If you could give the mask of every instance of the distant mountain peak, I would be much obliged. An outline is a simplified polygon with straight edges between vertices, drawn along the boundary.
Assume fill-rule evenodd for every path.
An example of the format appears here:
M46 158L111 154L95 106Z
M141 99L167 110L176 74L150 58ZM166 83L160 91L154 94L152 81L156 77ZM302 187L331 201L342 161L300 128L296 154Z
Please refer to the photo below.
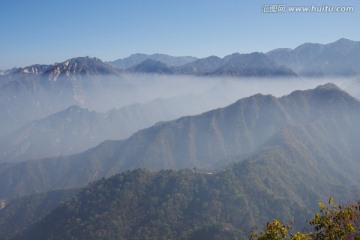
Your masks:
M95 113L85 108L81 107L77 105L73 105L59 112L53 114L49 116L48 115L48 119L62 119L62 116L69 116L80 113L86 114ZM43 120L46 119L45 117Z
M84 66L96 64L95 65L101 64L101 65L105 64L103 61L95 57L91 58L93 57L85 56L87 57L78 57L69 59L61 63L56 63L53 65L58 66L62 66L68 69L72 67L74 66L72 65L77 65Z
M166 65L166 64L160 61L152 59L151 60L150 58L145 60L141 63L140 64L148 65L146 64L153 64L162 65Z
M183 56L177 57L164 54L157 53L149 55L147 54L140 53L136 53L129 56L129 57L109 62L109 64L121 69L127 69L135 66L147 59L152 59L156 61L159 61L166 64L168 66L180 66L194 61L198 59L196 57L188 56Z
M132 67L128 69L129 72L146 73L163 73L170 74L174 72L164 63L156 60L149 58L139 64Z
M325 45L327 48L332 49L337 52L341 53L343 55L349 54L353 54L354 52L358 51L360 42L350 40L345 38L341 38L335 42Z
M78 105L73 105L69 107L64 111L76 112L85 111L83 110L87 111L88 111L88 110Z
M324 45L323 45L319 43L313 43L307 42L309 43L305 43L300 45L293 50L299 52L306 51L311 51L318 50L322 49Z
M333 92L338 92L342 94L344 94L352 98L349 94L337 86L336 84L330 82L325 84L320 85L313 89L305 90L297 90L286 96L295 96L300 94L301 95L310 93L316 95L320 93Z
M319 86L314 89L316 90L335 90L344 91L335 84L330 82L322 85L319 85Z
M328 114L333 114L339 118L343 118L343 114L353 113L360 112L360 105L359 101L333 83L327 83L317 87L313 89L305 90L298 90L293 92L289 95L285 96L281 98L283 102L289 104L290 102L295 103L299 107L303 109L302 116L298 116L301 118L311 113L312 112L313 116L319 116L326 117L326 115L322 115L325 111ZM308 109L299 106L303 106L305 102L311 103L314 107L312 111Z
M281 66L277 65L274 61L267 57L264 53L257 52L253 52L248 54L241 54L237 53L224 57L221 66L214 71L209 74L212 75L225 75L241 77L295 77L296 75L291 69Z
M290 52L294 49L288 48L279 48L271 50L266 53L267 55L269 54L273 54L286 52Z
M354 43L357 42L346 38L340 38L340 39L334 42L335 43Z
M75 78L79 76L86 75L118 75L118 72L110 65L105 63L101 60L95 57L93 58L87 56L85 57L78 57L67 60L61 63L56 63L45 71L44 74L48 76L52 81L56 81L60 77L70 77Z

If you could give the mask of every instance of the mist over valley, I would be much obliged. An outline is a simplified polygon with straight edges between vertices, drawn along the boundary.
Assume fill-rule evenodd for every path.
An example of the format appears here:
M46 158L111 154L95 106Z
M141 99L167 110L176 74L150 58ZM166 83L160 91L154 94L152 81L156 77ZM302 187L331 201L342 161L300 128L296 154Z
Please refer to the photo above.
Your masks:
M127 58L105 62L97 58L79 57L48 65L37 64L26 67L0 71L0 198L6 203L0 211L0 239L144 239L144 235L152 239L247 239L252 230L274 218L284 221L294 221L294 229L301 229L316 207L316 203L332 196L343 202L358 199L360 179L358 175L360 168L358 143L360 139L360 74L359 70L360 42L342 39L329 44L304 44L294 49L276 49L267 53L231 54L224 57L213 56L202 58L190 56L178 57L162 54L134 54Z

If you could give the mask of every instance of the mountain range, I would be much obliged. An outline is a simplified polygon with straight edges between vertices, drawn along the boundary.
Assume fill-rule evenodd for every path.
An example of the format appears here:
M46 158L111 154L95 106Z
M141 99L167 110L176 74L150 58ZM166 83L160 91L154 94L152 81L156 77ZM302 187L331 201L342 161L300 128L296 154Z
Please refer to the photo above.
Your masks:
M309 77L341 77L358 76L360 72L360 63L358 59L360 58L360 41L352 41L344 38L335 42L327 44L306 43L294 49L275 49L265 54L277 63L282 65L282 64L294 70L298 75Z
M221 88L213 89L207 89L196 96L187 94L173 95L162 100L158 99L147 103L137 104L132 103L142 100L145 93L150 92L153 96L159 92L157 88L152 89L153 85L161 87L167 96L170 88L176 89L167 78L162 80L155 76L151 77L145 76L139 82L138 77L130 77L122 75L112 68L104 65L99 59L79 58L52 65L36 65L20 69L13 69L6 77L11 78L8 83L1 86L0 99L0 111L3 117L0 129L0 162L23 161L29 159L74 154L94 146L107 139L120 139L128 137L137 130L150 126L158 121L167 121L181 116L195 114L229 103L229 97L242 96L231 87L221 82ZM193 84L201 80L191 82L185 78L174 81ZM211 86L212 80L206 79L207 85ZM80 106L75 112L70 106ZM80 109L92 109L89 114ZM111 107L116 109L110 111Z
M242 54L236 53L228 55L223 58L215 56L211 56L204 58L198 58L189 56L181 57L176 57L163 54L134 54L126 58L104 63L100 60L96 58L77 58L71 59L59 64L49 65L34 65L23 68L16 68L3 72L0 76L1 80L12 78L14 74L23 74L48 75L47 78L53 81L59 76L68 76L73 75L78 77L84 75L93 75L112 74L116 75L124 71L132 73L184 74L201 75L219 75L241 77L273 77L280 76L329 77L350 77L359 75L359 70L360 42L343 38L330 44L306 43L299 46L294 49L284 48L275 49L264 54L255 52L250 54Z
M304 126L320 122L323 127L318 130L320 138L317 145L326 143L335 150L339 148L339 153L333 155L323 151L319 152L321 158L334 158L341 156L343 163L347 160L346 170L339 173L345 179L345 174L357 169L356 164L357 149L356 144L359 135L360 102L332 84L328 84L311 90L303 91L296 91L289 95L281 98L260 94L245 98L227 107L218 109L198 115L185 117L172 121L159 123L149 128L139 131L127 139L121 140L106 141L95 147L79 154L10 164L4 164L0 166L0 198L10 199L32 193L45 192L51 190L84 186L89 182L105 176L109 176L122 171L142 167L153 169L176 169L188 167L213 168L235 161L232 156L236 157L236 162L248 157L270 141L274 135L289 125ZM312 141L315 136L309 136ZM335 164L340 164L334 159Z
M126 81L122 79L114 68L98 59L85 57L68 60L62 63L57 63L53 65L38 65L17 69L10 70L4 75L0 77L3 84L0 85L0 113L2 117L2 123L0 127L0 136L4 136L19 128L27 122L42 118L62 110L72 105L89 106L99 104L97 99L105 98L109 93L108 89L116 89L120 88L126 91L130 86Z
M279 66L273 61L269 59L266 55L261 53L242 54L234 53L236 54L229 55L223 58L222 59L214 56L203 59L200 59L188 64L178 68L176 72L183 74L192 74L214 76L227 76L250 77L295 77L296 75L292 70L287 68L283 66Z
M297 75L291 70L284 66L279 66L265 55L261 53L241 54L236 53L222 58L212 56L207 58L199 59L181 66L173 67L169 67L164 63L152 59L148 59L139 64L132 67L127 70L127 72L167 74L178 74L182 75L184 74L206 76L220 76L243 77L294 77Z
M159 98L143 104L133 104L117 109L113 109L103 113L89 110L76 105L71 106L64 110L51 115L45 118L29 122L14 132L0 139L0 162L16 162L34 159L79 153L97 145L106 140L124 139L141 129L149 127L160 121L166 121L175 119L182 116L195 114L207 110L216 105L207 95L195 95L187 94L187 95L168 98ZM222 102L227 102L226 97ZM220 104L222 101L215 101ZM221 95L221 90L217 93Z
M331 44L306 43L294 49L276 49L267 53L231 54L224 57L211 56L204 58L138 54L112 62L104 62L97 58L81 57L50 65L36 65L0 71L0 200L8 203L0 212L0 239L168 239L246 239L251 230L273 218L294 222L295 229L299 229L317 202L332 196L345 202L358 196L360 180L359 176L360 102L359 68L360 42L341 39ZM329 77L337 81L349 94L331 82L312 89L294 91L283 96L266 94L277 87L282 88L300 81L302 90ZM258 94L250 95L250 88L255 88Z
M302 119L297 123L286 124L255 151L244 159L238 155L226 160L238 162L215 170L163 170L159 172L153 172L146 170L134 170L92 183L81 191L78 195L60 206L43 219L28 228L14 239L66 239L72 237L83 239L142 239L146 236L151 239L167 238L172 239L246 239L255 226L264 225L270 218L277 218L283 221L292 221L296 229L304 227L301 223L308 218L317 201L323 200L331 195L346 201L360 190L358 186L360 179L357 174L360 164L356 159L359 153L356 142L359 138L359 124L353 120L360 118L359 103L335 86L328 84L309 91L297 91L281 99L282 106L294 109L291 115L297 112L298 108L309 107ZM341 116L335 114L340 111Z
M199 59L194 57L171 57L167 55L157 54L152 55L140 54L135 54L125 59L121 59L110 63L114 66L134 72L137 70L142 73L160 73L171 74L175 73L180 74L200 74L236 76L286 76L297 75L305 77L341 77L358 76L359 72L360 42L343 38L328 44L310 43L306 43L299 46L294 49L284 48L275 49L266 53L266 57L256 53L250 54L243 54L235 53L227 56L222 59L218 57L214 56ZM171 61L168 59L178 59Z
M22 68L16 68L5 71L0 76L0 112L3 117L4 124L0 128L0 137L19 128L24 124L23 120L30 121L45 117L62 110L72 105L79 105L85 107L91 107L100 103L94 99L106 98L108 89L117 89L132 88L131 83L125 79L124 73L146 73L209 76L256 77L284 77L307 76L338 77L349 77L358 76L360 48L360 42L345 39L341 39L333 43L327 44L318 44L306 43L294 49L276 49L265 54L261 53L242 54L236 53L221 58L214 56L199 59L192 57L174 57L159 54L149 55L139 54L129 57L127 67L121 70L96 58L83 57L71 59L51 65L43 65L37 64ZM23 106L29 111L18 111L19 106Z
M325 84L309 90L296 91L282 97L258 94L240 100L224 108L220 108L198 115L183 117L173 121L161 122L149 128L139 131L127 139L107 141L80 154L14 163L4 163L0 165L0 198L10 201L21 196L61 189L80 187L103 177L111 177L96 181L81 190L79 194L62 192L64 203L54 202L53 195L41 195L40 201L51 201L50 207L41 214L34 214L28 211L41 205L28 202L40 194L23 198L24 211L29 213L21 223L4 229L4 224L19 215L20 205L7 205L0 213L0 229L11 236L4 239L67 239L71 237L81 239L111 239L118 238L143 239L145 235L150 239L168 238L175 239L246 239L251 230L272 218L278 218L283 221L294 221L294 227L298 229L304 226L299 223L308 218L317 201L324 200L330 195L346 201L356 196L360 189L358 172L360 168L358 142L360 138L360 102L333 84ZM146 168L161 171L137 170L127 171L135 168ZM186 170L160 170L191 168Z

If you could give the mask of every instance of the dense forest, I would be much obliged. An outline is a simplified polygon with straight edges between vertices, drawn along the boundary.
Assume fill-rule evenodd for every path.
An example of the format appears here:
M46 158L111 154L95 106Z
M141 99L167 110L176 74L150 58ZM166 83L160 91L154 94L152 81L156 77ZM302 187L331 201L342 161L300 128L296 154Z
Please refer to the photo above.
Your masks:
M20 198L10 202L3 210L0 210L0 239L6 240L7 239L11 239L17 234L36 222L40 220L48 214L57 207L60 203L64 202L72 197L77 194L79 190L72 189L70 190L62 190L47 192L49 193L36 194Z

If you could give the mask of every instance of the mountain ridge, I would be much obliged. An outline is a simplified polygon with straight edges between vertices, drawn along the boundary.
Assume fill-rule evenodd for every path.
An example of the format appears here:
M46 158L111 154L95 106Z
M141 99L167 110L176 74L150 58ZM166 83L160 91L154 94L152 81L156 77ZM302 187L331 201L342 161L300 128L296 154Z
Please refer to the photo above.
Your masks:
M350 77L360 75L359 69L360 43L359 41L354 41L344 38L342 38L336 41L327 44L313 43L305 43L300 45L293 49L287 48L278 48L264 53L269 59L258 61L258 66L254 65L244 69L243 70L241 64L236 66L226 66L226 62L234 58L239 58L239 55L246 56L255 54L256 53L244 54L234 53L221 58L214 56L199 58L187 56L185 57L176 57L164 54L133 54L126 58L107 62L99 69L98 73L118 74L127 69L133 73L138 67L141 72L146 72L166 74L170 74L175 73L179 74L208 75L219 75L240 76L244 77L251 76L256 76L260 77L265 76L272 77L287 76L291 77L297 75L305 77ZM48 68L53 68L53 72L49 78L56 79L60 70L65 68L59 64L49 65L43 65L37 64L22 68L16 68L3 72L5 76L12 73L19 73L26 74L43 72ZM141 68L141 63L147 60L152 60L158 62L157 65L152 65L151 69ZM81 62L81 58L74 58L65 61L64 63L76 59ZM268 64L270 60L275 62ZM87 57L82 59L91 59Z
M343 136L345 142L358 139L356 134L360 117L360 102L343 91L330 85L324 87L303 91L297 91L281 98L276 98L270 95L256 95L242 99L226 107L204 113L200 115L185 117L172 121L159 124L136 133L126 140L116 141L107 141L91 149L79 154L57 158L29 161L8 166L0 177L0 188L3 195L1 197L6 199L34 192L42 192L51 189L65 188L82 186L103 176L109 176L125 170L137 168L163 169L171 168L176 169L188 167L211 168L231 162L230 156L247 156L267 142L271 137L285 126L291 124L300 125L318 122L327 122L321 130L323 136L331 136L332 132L343 126L343 132L347 134ZM356 146L347 144L344 150L356 152ZM10 176L18 176L20 171L22 175L18 182L11 182ZM18 183L23 181L33 185L25 189ZM58 170L56 174L52 173L54 169ZM237 161L241 161L240 157Z
M278 66L275 62L270 59L263 53L253 52L255 53L245 54L234 53L221 58L214 56L209 57L200 59L182 66L176 68L175 71L179 74L190 74L210 76L220 76L243 77L296 77L296 74L292 70L287 68L284 66Z
M110 64L118 68L123 69L131 68L135 66L148 59L153 59L151 60L159 61L169 66L179 66L193 61L198 59L195 57L189 56L177 57L164 54L157 54L159 53L149 55L145 54L137 53L138 54L133 54L126 58L108 62Z
M188 95L166 98L159 98L143 104L137 103L129 105L119 108L115 108L103 113L92 111L80 106L76 105L71 106L59 112L50 115L44 118L32 121L24 125L12 133L0 139L0 162L15 162L24 161L30 159L37 159L78 153L95 146L106 140L127 138L137 131L144 128L149 127L159 121L169 121L185 115L192 115L210 109L211 100L201 95L192 95Z
M146 235L154 238L185 239L216 239L246 239L255 226L263 225L272 218L293 222L295 229L305 227L300 223L310 217L317 202L325 200L328 196L343 197L360 190L331 172L335 168L329 167L314 155L318 151L312 145L317 146L322 141L304 141L303 136L309 134L318 134L311 129L295 126L285 127L276 137L278 141L271 141L252 156L244 161L233 164L220 171L210 173L195 169L191 170L163 170L157 173L142 169L130 171L100 180L87 186L76 197L57 208L45 218L29 228L15 239L35 238L40 240L49 238L62 239L76 236L88 239L126 238L141 239Z
M293 49L277 49L267 52L266 55L280 65L284 65L292 69L301 76L310 77L351 77L360 75L359 69L360 63L357 59L360 55L360 41L354 41L343 38L334 42L326 44L312 43L305 43Z
M160 61L155 60L148 58L150 59L147 59L137 65L131 67L125 70L128 72L133 73L148 73L167 74L172 74L174 73L172 69L170 68L164 63Z

